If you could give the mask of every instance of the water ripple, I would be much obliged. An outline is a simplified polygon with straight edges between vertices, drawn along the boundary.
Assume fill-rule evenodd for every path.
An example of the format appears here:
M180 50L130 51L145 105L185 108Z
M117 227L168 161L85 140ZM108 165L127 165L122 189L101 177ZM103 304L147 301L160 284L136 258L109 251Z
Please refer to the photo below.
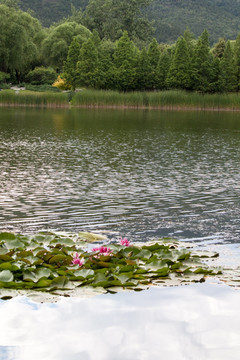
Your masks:
M236 113L234 119L234 125L228 120L229 115L221 114L225 120L216 125L214 114L211 119L202 114L204 125L200 126L191 113L171 114L161 113L161 122L158 117L160 113L135 113L103 112L99 114L101 121L95 122L96 113L84 111L82 120L77 118L75 113L57 113L58 119L62 120L62 128L56 130L56 111L43 112L34 125L30 110L16 128L16 113L5 111L7 120L1 117L0 126L0 229L11 229L21 231L33 231L41 229L69 230L74 231L85 229L107 229L138 239L140 234L143 239L155 236L174 236L180 238L195 238L207 236L217 237L221 241L239 241L240 230L239 225L240 202L239 198L240 186L240 159L239 155L240 141L240 121L236 123ZM113 123L114 116L119 120Z

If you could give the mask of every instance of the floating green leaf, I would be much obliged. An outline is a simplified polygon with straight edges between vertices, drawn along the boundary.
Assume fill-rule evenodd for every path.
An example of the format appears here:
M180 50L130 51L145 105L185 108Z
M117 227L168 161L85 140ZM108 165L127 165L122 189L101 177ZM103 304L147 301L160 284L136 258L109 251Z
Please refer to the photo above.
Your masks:
M68 278L64 276L60 276L55 278L54 278L52 282L51 283L51 287L52 289L56 288L57 289L61 289L68 288L69 282Z
M0 241L3 240L12 240L16 239L16 235L12 233L7 232L3 232L1 233L0 234Z
M113 243L105 246L110 248L108 252L100 251L87 251L89 242L101 242L107 238L98 234L82 232L78 234L66 233L41 233L31 236L26 235L6 233L0 233L0 289L15 289L16 292L25 291L45 291L58 295L73 296L87 292L91 289L91 295L108 291L113 293L122 289L130 289L139 291L153 285L159 285L164 286L185 284L204 281L206 276L221 276L220 268L211 268L204 262L205 258L215 259L216 253L190 251L188 245L184 249L180 243L172 239L164 239L148 243L128 246ZM235 282L239 287L240 279L240 270ZM73 263L73 258L77 254L79 261ZM227 277L226 273L223 273L223 282Z

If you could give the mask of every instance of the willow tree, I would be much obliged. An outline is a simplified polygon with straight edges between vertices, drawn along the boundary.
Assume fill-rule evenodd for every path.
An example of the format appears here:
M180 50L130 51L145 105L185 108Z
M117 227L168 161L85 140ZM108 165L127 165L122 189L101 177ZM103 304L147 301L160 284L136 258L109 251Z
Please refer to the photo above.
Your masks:
M81 44L90 37L91 33L87 28L74 22L67 22L51 28L48 35L43 43L42 50L42 54L45 61L45 65L52 66L57 70L61 71L66 60L68 55L68 51L71 44L74 38L74 37L78 36L78 40Z
M34 18L29 14L18 9L4 5L0 5L0 26L1 30L0 35L0 70L15 76L17 81L23 80L24 76L38 61L39 55L39 51L37 38L39 33L41 33L42 29L39 21Z

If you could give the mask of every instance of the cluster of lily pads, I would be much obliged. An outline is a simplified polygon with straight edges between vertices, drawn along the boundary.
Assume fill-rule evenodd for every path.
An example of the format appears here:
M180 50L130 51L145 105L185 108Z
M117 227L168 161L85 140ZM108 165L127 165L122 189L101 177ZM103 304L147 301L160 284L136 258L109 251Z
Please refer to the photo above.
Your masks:
M200 281L204 281L205 276L219 274L219 269L210 268L201 258L205 257L216 257L217 253L198 253L182 247L180 243L172 239L164 239L147 243L131 244L126 238L116 242L108 242L106 246L103 241L108 241L104 237L90 233L68 234L42 233L31 235L25 235L2 232L0 236L0 288L21 290L30 289L45 291L55 293L60 290L71 291L86 287L100 288L113 293L121 289L141 290L155 284L172 285Z

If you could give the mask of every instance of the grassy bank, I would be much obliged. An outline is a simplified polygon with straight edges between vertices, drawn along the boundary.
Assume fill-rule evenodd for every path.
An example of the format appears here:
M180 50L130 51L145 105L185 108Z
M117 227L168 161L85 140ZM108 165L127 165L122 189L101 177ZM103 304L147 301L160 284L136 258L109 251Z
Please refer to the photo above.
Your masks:
M213 110L240 110L240 94L206 94L204 95L192 92L178 91L144 92L139 92L121 93L114 91L85 90L75 94L72 100L72 105L77 106L108 107L129 107L140 108L187 109L198 109L202 110L206 109Z
M13 90L2 90L0 93L0 104L4 106L28 106L51 107L63 107L69 105L69 99L68 94L64 93L43 92L27 91L29 90L23 91L18 92Z
M83 90L72 94L71 105L77 107L94 107L127 108L172 109L181 109L185 110L189 109L204 110L219 110L240 111L240 94L236 93L230 94L206 94L204 95L192 92L178 91L144 92L137 92L123 93L115 91L91 90ZM70 94L66 93L41 92L27 91L21 91L17 92L10 90L0 91L0 104L3 106L33 106L56 107L65 107L70 106Z

